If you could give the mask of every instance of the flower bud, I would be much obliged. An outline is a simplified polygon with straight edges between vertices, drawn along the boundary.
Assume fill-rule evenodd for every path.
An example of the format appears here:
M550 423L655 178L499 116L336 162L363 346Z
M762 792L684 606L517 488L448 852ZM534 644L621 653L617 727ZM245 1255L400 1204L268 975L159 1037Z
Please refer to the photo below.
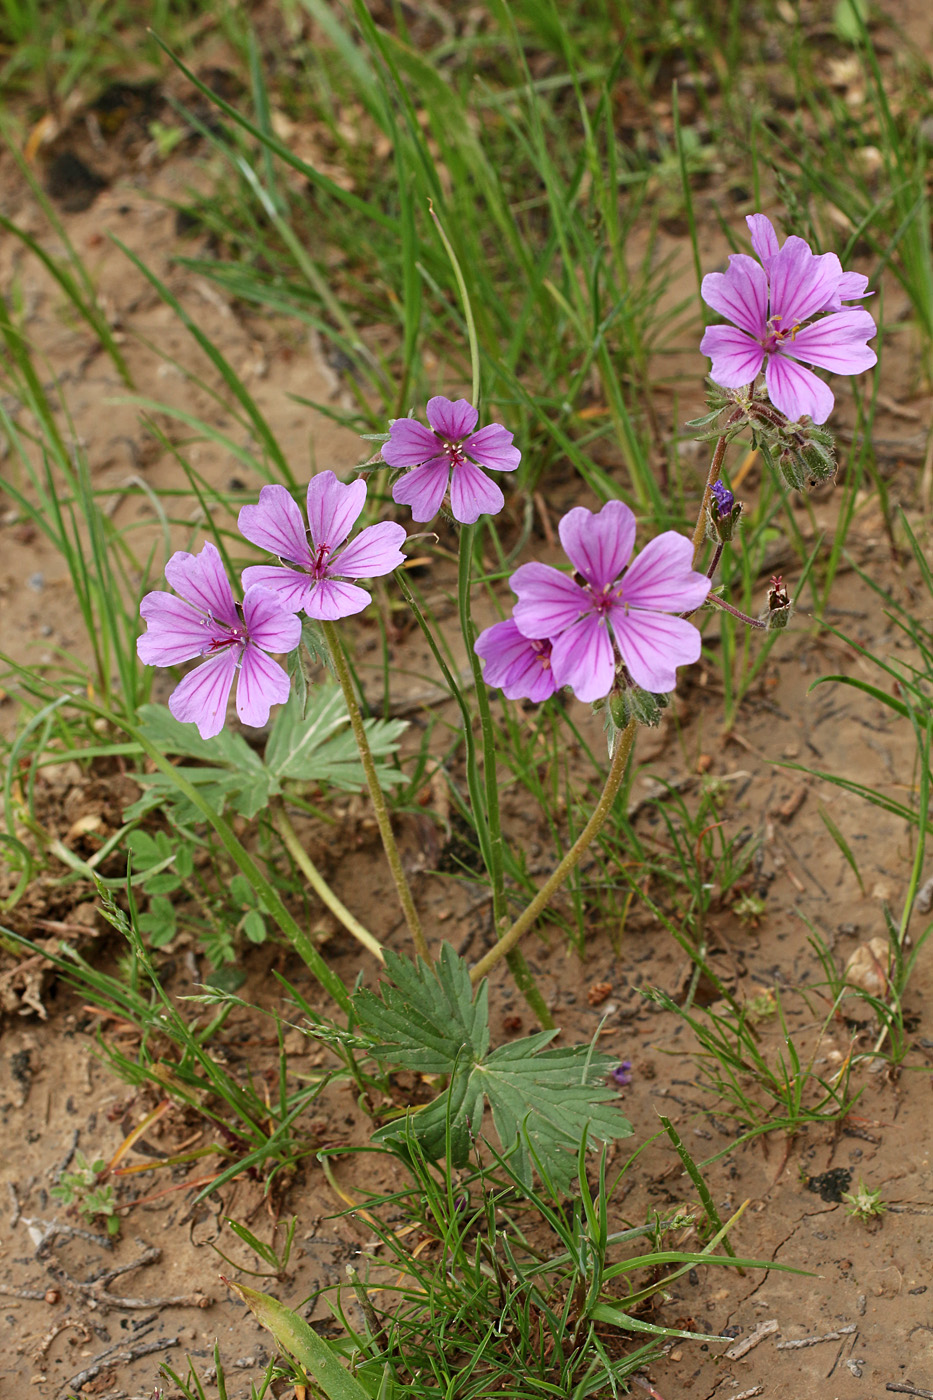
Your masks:
M782 630L787 627L793 612L793 604L784 586L782 576L776 575L771 578L768 595L768 606L761 620L765 622L767 630Z
M614 691L609 698L610 712L614 726L622 730L633 718L640 724L649 727L658 727L663 716L663 711L670 703L670 694L655 694L632 686L620 691Z
M729 542L733 537L735 527L742 512L742 503L735 501L734 493L720 481L716 481L711 488L711 497L708 515L711 537L722 542Z

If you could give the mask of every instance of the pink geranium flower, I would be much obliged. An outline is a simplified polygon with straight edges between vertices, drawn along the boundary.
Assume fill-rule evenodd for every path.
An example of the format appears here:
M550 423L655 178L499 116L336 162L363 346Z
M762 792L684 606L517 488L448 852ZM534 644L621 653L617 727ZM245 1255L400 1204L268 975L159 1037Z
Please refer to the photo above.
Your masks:
M312 619L330 621L361 612L372 600L368 591L344 579L370 578L388 574L405 561L399 547L407 536L403 526L387 521L364 528L352 542L340 549L363 508L367 492L365 481L342 484L331 470L313 476L307 490L307 526L299 506L281 484L262 487L258 504L241 508L237 526L247 539L280 558L280 566L249 566L243 573L244 586L261 585L272 591L289 612L304 611Z
M521 460L521 453L513 444L513 434L497 422L475 431L478 412L465 398L453 401L438 395L428 401L426 413L433 432L415 420L406 417L391 421L389 439L382 448L383 459L394 468L412 468L395 484L392 495L396 503L410 505L415 522L428 522L438 513L449 485L451 512L460 523L474 524L481 514L496 514L505 504L501 489L480 470L515 471Z
M865 309L848 307L820 316L827 308L842 304L842 298L863 295L864 287L851 283L835 254L814 255L805 240L792 236L778 248L776 234L766 219L752 228L754 247L767 262L767 268L745 254L732 255L726 272L707 274L702 283L703 300L733 324L707 328L699 349L712 359L711 378L726 389L752 384L764 365L767 391L771 402L793 422L807 415L818 425L827 419L835 403L831 389L799 361L840 373L857 374L875 365L877 357L865 342L877 332L874 321Z
M508 619L486 628L475 641L474 651L485 660L484 679L488 686L501 689L506 698L513 700L525 698L538 703L550 697L557 689L551 664L552 645L549 639L528 638L520 632L514 620Z
M855 272L843 272L835 253L828 253L814 256L817 260L821 258L829 261L829 265L838 270L839 278L836 287L820 310L824 312L843 310L843 304L855 300L860 300L874 293L868 293L868 276ZM774 256L781 250L777 234L771 221L762 213L746 216L746 222L750 233L753 250L767 273Z
M177 551L165 566L165 577L179 596L156 590L144 596L139 609L149 628L137 641L138 656L145 665L174 666L201 656L207 659L181 681L168 700L170 712L178 721L195 723L203 740L218 735L224 724L230 690L237 671L236 709L241 722L258 727L267 723L271 704L286 702L291 684L285 670L265 653L288 653L300 643L301 622L284 609L271 592L261 586L247 588L241 609L237 606L217 547L207 542L198 555Z
M635 536L635 516L623 502L608 501L597 514L578 506L565 515L559 525L560 540L575 570L573 578L539 562L522 565L509 580L518 598L512 614L519 630L528 638L548 637L552 643L551 662L555 686L570 685L580 700L592 701L605 697L614 686L617 650L634 684L655 694L675 688L677 666L697 661L701 648L700 634L692 624L675 614L692 611L704 601L711 587L708 577L692 569L692 541L672 531L653 538L630 564Z

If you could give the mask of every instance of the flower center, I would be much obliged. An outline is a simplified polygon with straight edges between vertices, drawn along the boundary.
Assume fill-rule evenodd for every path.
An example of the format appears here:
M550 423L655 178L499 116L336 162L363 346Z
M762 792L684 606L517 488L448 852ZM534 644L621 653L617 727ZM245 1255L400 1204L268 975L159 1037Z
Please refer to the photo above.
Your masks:
M768 353L779 352L788 338L792 343L801 327L801 322L782 329L781 322L783 318L779 315L773 315L768 320L765 334L760 343Z
M223 628L226 635L213 637L208 648L208 654L214 654L229 647L244 648L249 640L248 632L245 626L232 627L219 623L212 619L214 626Z
M465 455L460 444L449 441L443 441L443 452L448 456L452 469L464 464L466 460Z

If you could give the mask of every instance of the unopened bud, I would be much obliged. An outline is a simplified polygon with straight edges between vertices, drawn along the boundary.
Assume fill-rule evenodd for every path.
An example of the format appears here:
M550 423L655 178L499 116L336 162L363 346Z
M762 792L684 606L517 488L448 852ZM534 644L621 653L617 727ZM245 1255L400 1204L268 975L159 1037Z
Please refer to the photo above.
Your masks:
M613 693L610 697L610 711L613 722L618 729L624 728L633 718L639 724L649 727L658 727L663 716L663 710L670 704L670 695L663 693L655 694L633 686Z
M734 495L721 481L716 481L711 488L711 497L708 516L711 536L723 542L729 542L733 538L734 530L743 509L741 502L736 502Z
M776 575L771 578L768 594L768 604L767 609L762 618L766 625L767 630L783 630L788 624L793 612L793 604L784 586L782 576Z

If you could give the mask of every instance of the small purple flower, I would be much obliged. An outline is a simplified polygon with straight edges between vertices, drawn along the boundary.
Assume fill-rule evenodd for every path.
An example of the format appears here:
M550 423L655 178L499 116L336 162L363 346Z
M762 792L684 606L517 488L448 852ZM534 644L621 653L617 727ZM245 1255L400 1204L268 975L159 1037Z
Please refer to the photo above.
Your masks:
M485 660L484 679L488 686L501 689L509 700L526 699L539 703L550 697L556 689L551 663L552 646L550 640L528 638L521 634L513 619L495 624L484 630L476 640L474 651Z
M555 686L570 685L579 699L590 702L605 697L614 685L616 665L613 640L634 683L653 693L669 692L676 684L676 666L697 661L701 648L700 634L692 624L675 614L692 611L704 601L712 584L706 576L693 570L691 540L670 531L653 538L630 564L635 536L635 515L622 501L609 501L597 514L578 506L565 515L559 525L560 540L576 572L572 578L541 562L523 565L512 575L511 586L519 598L512 613L517 627L526 637L549 637L552 643L551 662Z
M624 1060L617 1067L610 1071L609 1078L620 1088L624 1088L631 1084L632 1080L632 1064L630 1060Z
M249 566L243 573L244 586L262 585L276 594L281 605L292 613L303 610L313 619L331 621L363 611L372 600L367 590L341 579L370 578L388 574L405 561L399 547L407 535L398 523L384 522L364 528L351 543L340 549L363 508L367 492L365 481L342 484L331 470L313 476L307 491L308 528L297 504L283 485L263 486L258 504L241 508L237 527L248 540L278 556L282 566Z
M267 722L271 705L287 701L290 681L283 668L265 653L290 653L300 642L301 626L268 589L260 586L248 587L240 609L236 603L217 548L206 542L198 555L177 551L165 566L165 577L179 596L156 590L143 597L139 611L148 624L148 632L137 639L138 658L146 665L174 666L201 656L208 658L180 682L167 702L176 720L195 723L203 740L217 735L223 727L230 690L237 671L236 709L241 722L258 728Z
M479 470L514 471L521 461L521 453L513 444L513 434L496 422L475 431L478 412L465 398L454 401L438 395L428 401L426 413L433 432L412 418L392 419L389 439L382 448L383 459L393 468L414 468L397 481L393 489L393 500L411 507L413 519L418 522L430 521L440 509L449 485L451 514L463 524L474 524L481 514L496 514L504 507L504 493Z
M717 480L711 488L711 494L715 503L716 512L720 518L727 516L733 511L735 500L734 493L726 487L722 481Z
M793 422L807 414L817 425L826 421L835 401L830 388L799 361L844 374L858 374L876 364L877 357L865 342L877 332L872 316L862 308L843 308L814 320L820 313L864 292L854 288L835 254L814 255L805 240L792 236L780 247L767 219L752 228L753 243L768 268L744 254L732 255L726 273L709 273L702 281L702 298L733 325L708 327L699 348L712 359L711 379L729 389L751 384L764 366L769 400Z

